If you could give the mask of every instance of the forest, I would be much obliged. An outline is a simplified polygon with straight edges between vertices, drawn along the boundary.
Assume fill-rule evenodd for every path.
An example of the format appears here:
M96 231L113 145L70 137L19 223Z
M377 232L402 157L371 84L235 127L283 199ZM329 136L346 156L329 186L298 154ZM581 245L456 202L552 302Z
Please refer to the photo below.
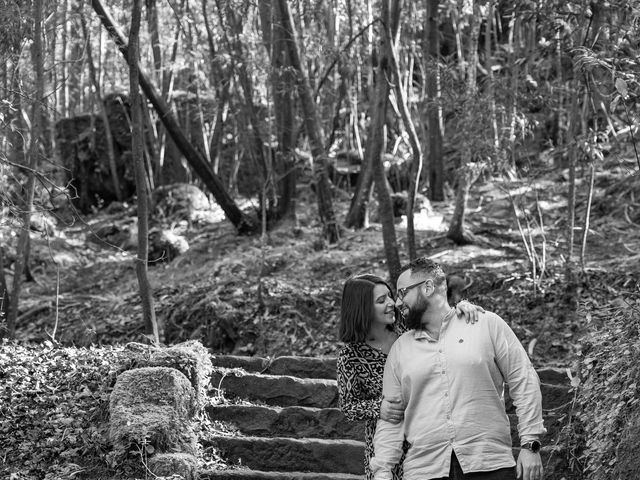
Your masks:
M103 424L120 352L131 342L162 349L195 339L214 356L335 358L343 345L337 335L343 282L354 274L375 273L395 285L401 266L423 255L443 264L456 299L465 298L505 318L537 367L558 370L572 399L552 410L555 433L546 458L550 479L638 479L640 352L640 155L638 151L640 112L640 0L324 0L0 0L0 430L0 477L9 479L164 478L116 461ZM202 421L199 461L209 469L223 471L229 464L201 438L230 430L218 421ZM49 415L63 398L62 414ZM52 417L45 429L37 420Z

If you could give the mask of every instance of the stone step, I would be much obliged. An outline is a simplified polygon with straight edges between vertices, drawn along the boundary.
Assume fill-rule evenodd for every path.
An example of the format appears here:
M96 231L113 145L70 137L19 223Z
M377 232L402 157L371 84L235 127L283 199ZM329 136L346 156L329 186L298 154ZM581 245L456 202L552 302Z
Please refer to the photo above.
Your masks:
M363 471L364 442L352 440L301 439L274 437L269 438L258 437L223 436L218 435L201 441L202 447L214 447L228 465L237 465L263 471L313 472L332 473L344 473L360 475Z
M304 378L336 379L336 357L318 357L284 356L273 358L226 355L211 355L211 360L214 367L233 368L240 368L252 373L262 373L270 375L285 375ZM565 369L554 367L544 367L536 370L542 383L568 386L570 382Z
M209 393L215 395L220 387L224 393L225 397L238 398L262 402L268 405L279 406L303 406L321 408L335 408L338 404L337 381L327 379L307 379L288 376L279 376L250 373L238 375L232 370L224 373L219 371L213 372L210 385L214 391Z
M262 373L272 375L285 375L303 378L311 378L332 379L336 379L336 357L317 357L285 356L277 357L273 359L269 358L244 356L222 355L223 356L211 355L211 360L214 367L233 368L241 368L248 372L257 373Z
M212 374L211 386L215 389L220 388L224 391L225 396L263 402L268 405L281 406L306 406L320 408L330 408L337 407L338 403L337 381L327 379L304 379L288 376L256 374L256 373L239 374L235 371L231 370L224 373L217 371ZM555 384L541 383L544 411L559 408L571 401L572 396L568 386ZM508 414L515 411L506 389L505 401Z
M210 405L205 408L211 420L225 422L232 425L245 436L270 437L345 439L362 440L364 436L364 422L354 422L347 420L339 409L321 409L306 407L273 407L250 405ZM561 412L547 412L544 418L547 432L541 439L542 445L550 445L554 444L563 425ZM517 416L513 413L508 415L511 427L513 445L519 445L519 437L517 429Z
M199 472L199 476L200 480L365 480L364 475L333 473L303 472L270 472L260 471L243 468L237 469L213 470Z
M310 437L314 438L334 439L338 438L360 440L364 439L364 422L352 422L347 420L338 408L317 408L293 406L289 407L274 407L250 405L209 405L205 408L210 419L229 423L235 426L243 435L252 436L270 436L300 438Z
M336 443L337 450L326 447L326 442L320 445L318 440L291 441L278 447L269 444L279 439L268 439L245 437L220 437L214 441L227 460L238 465L238 467L216 470L201 471L199 478L203 480L303 480L363 480L362 469L363 444L345 449L343 445ZM541 452L546 480L559 480L566 478L567 466L566 451L546 445ZM316 472L309 470L327 465L329 469ZM340 462L341 458L348 461L349 457L358 458L358 462ZM514 459L518 456L520 448L513 448ZM349 473L339 472L340 468L350 469Z

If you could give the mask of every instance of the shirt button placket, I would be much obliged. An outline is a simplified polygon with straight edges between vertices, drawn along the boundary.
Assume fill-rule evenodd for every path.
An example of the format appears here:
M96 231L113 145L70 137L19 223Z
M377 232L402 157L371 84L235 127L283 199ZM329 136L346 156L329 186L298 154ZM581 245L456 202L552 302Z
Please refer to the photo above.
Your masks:
M453 444L455 437L455 432L452 420L452 413L449 392L449 385L446 376L446 364L445 357L442 344L438 348L439 357L439 361L441 368L442 380L444 384L445 394L444 392L446 411L446 417L447 429L449 433L449 445Z

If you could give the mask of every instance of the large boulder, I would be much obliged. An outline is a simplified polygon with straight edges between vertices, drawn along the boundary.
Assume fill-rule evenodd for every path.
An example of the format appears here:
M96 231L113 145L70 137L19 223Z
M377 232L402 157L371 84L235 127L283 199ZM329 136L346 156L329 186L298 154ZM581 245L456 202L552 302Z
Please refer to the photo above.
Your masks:
M169 217L173 220L185 220L189 222L194 222L205 219L210 213L211 209L211 205L208 198L197 186L186 183L175 183L173 184L161 186L154 190L152 197L152 203L154 212L157 217Z
M91 208L109 204L117 199L115 188L109 164L107 141L102 116L87 114L62 119L56 123L56 143L64 177L59 180L69 185L68 194L76 208L85 213L91 211ZM114 151L118 183L124 198L129 198L135 191L135 176L133 166L129 156L125 155L126 151L114 141Z

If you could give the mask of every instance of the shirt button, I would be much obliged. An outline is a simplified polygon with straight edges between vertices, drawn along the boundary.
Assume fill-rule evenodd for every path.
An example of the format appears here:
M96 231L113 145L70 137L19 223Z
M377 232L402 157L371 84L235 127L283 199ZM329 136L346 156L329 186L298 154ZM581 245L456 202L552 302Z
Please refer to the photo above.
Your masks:
M445 370L442 370L441 374L442 372L443 376L445 374Z
M438 352L441 353L442 353L442 349L439 349Z
M444 396L447 397L448 397L448 393L445 393Z

